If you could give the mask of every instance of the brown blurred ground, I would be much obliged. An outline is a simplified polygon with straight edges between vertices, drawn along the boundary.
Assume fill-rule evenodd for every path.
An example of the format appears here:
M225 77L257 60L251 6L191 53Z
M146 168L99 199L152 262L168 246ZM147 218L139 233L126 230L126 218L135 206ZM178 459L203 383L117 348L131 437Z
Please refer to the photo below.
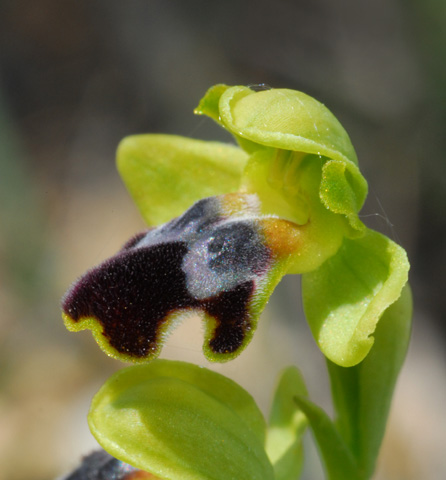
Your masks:
M163 132L215 139L229 139L209 121L194 117L191 112L207 88L215 83L242 84L260 83L303 90L324 102L337 115L350 134L371 189L364 213L366 223L403 243L411 257L416 310L413 344L397 393L377 480L443 479L446 475L446 461L443 453L446 440L446 374L444 349L446 298L444 294L446 178L445 146L446 140L446 3L432 0L401 2L396 0L358 1L208 1L24 0L0 2L0 480L49 479L66 471L94 446L84 419L92 394L119 364L103 356L88 334L68 334L60 321L59 299L74 278L115 251L126 239L144 226L114 170L114 150L124 135L142 132ZM324 363L311 341L296 295L297 279L289 278L276 293L252 345L240 359L217 369L234 377L251 391L265 410L277 369L293 361L303 369L312 393L320 404L328 405ZM172 337L163 355L203 362L198 322L189 322ZM321 476L312 447L305 478Z

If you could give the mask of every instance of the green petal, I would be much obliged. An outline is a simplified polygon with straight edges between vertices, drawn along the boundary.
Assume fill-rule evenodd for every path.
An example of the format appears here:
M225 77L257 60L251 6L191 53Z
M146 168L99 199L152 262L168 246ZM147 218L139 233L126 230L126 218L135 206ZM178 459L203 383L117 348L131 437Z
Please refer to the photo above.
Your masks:
M199 199L238 190L241 175L248 156L240 148L217 142L210 142L168 135L137 135L127 137L120 142L117 154L117 166L125 184L147 223L154 226L163 223L179 215Z
M367 183L357 167L357 157L347 133L331 112L322 104L304 93L287 89L274 89L257 92L242 86L230 87L218 85L209 90L195 112L208 115L219 123L235 136L241 147L251 154L266 147L314 155L326 159L319 195L326 208L335 213L345 215L349 221L351 228L350 237L361 236L366 229L356 215L364 203L367 193ZM300 210L301 206L297 203L297 223L302 218ZM286 200L292 204L293 198L285 192ZM290 168L288 164L282 173L284 177ZM301 156L297 156L293 160L298 162Z
M341 434L356 456L360 468L368 479L372 475L382 439L384 434L392 396L398 375L404 362L410 338L412 310L412 299L409 286L407 283L399 299L385 311L376 329L374 346L362 363L350 368L343 368L328 361L333 396L337 417L337 424Z
M305 313L314 336L322 351L330 360L341 366L352 366L364 359L373 344L373 333L379 319L385 310L398 299L408 277L409 264L404 250L386 237L368 229L364 237L355 240L345 239L337 254L328 260L317 270L303 275L302 286Z
M207 369L182 362L157 360L147 365L131 367L120 371L109 379L94 398L89 415L90 429L98 441L109 453L125 462L154 474L164 480L226 480L230 478L265 480L274 478L272 467L267 458L263 445L265 426L263 418L251 396L233 381Z
M366 226L359 220L357 213L361 209L366 197L367 191L367 185L365 180L355 165L350 164L337 160L330 160L325 162L322 168L322 178L319 193L323 204L333 213L345 215L347 218L351 227L349 235L350 238L359 237L365 233Z
M282 372L275 394L270 414L266 445L266 451L273 465L275 474L275 480L295 480L300 474L303 464L303 453L302 438L307 426L307 419L295 402L294 397L298 395L307 396L307 391L302 376L296 367L290 366Z

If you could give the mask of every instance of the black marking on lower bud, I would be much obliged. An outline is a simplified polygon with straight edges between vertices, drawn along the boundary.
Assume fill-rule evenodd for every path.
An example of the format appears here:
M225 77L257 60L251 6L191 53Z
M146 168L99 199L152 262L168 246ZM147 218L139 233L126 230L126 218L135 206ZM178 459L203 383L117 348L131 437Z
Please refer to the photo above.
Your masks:
M130 478L139 472L145 473L113 457L102 449L94 452L83 458L81 465L68 475L62 478L62 480L124 480ZM146 478L150 478L148 473L146 473Z

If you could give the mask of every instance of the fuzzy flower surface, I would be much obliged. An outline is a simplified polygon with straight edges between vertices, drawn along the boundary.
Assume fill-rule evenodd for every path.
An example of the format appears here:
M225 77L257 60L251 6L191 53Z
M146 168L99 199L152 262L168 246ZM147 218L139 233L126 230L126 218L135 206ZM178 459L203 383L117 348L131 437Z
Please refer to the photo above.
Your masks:
M374 343L373 333L383 312L399 298L408 277L409 264L404 250L385 236L367 228L357 216L367 195L367 184L359 169L356 154L345 130L325 106L303 93L286 89L269 89L257 91L241 86L217 85L208 90L195 112L209 116L234 136L238 146L167 135L138 135L125 138L118 148L118 167L128 189L151 228L135 236L115 256L89 271L72 285L63 300L63 316L68 330L91 329L100 347L111 356L127 361L143 362L157 357L167 335L183 316L193 311L201 312L205 327L204 353L210 361L226 361L238 355L251 340L260 315L276 285L285 273L302 274L302 292L306 317L318 345L327 358L340 366L352 366L362 361Z

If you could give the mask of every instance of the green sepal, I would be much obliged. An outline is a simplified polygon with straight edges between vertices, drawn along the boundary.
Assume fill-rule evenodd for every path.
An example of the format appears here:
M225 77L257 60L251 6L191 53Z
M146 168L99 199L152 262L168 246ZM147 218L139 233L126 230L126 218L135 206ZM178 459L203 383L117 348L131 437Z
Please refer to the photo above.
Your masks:
M314 404L305 397L296 395L294 400L298 406L306 416L314 435L317 444L319 448L326 471L328 480L365 480L359 471L354 456L340 435L333 422L323 410Z
M412 302L410 287L406 284L399 299L385 311L376 329L374 345L367 357L359 364L350 368L343 368L327 360L330 377L334 404L337 415L336 424L342 436L349 446L357 459L359 467L368 479L372 475L384 433L392 397L397 378L403 364L409 344L411 330Z
M206 115L211 118L218 123L222 122L221 121L219 109L219 101L223 93L230 87L224 84L218 84L209 88L202 99L200 100L199 105L195 108L194 113L198 115Z
M242 172L248 157L244 151L232 145L216 142L209 142L170 135L152 134L129 136L122 140L117 150L117 166L125 184L146 222L150 225L162 224L181 214L194 203L202 198L237 191L239 187Z
M274 480L273 470L264 450L265 423L262 415L251 396L233 381L219 374L198 366L178 361L156 360L149 364L131 367L117 372L107 381L93 399L88 419L91 431L103 448L117 458L136 467L149 472L164 480L226 480L230 478L242 478L248 480Z
M295 395L307 396L307 391L302 376L296 367L292 366L287 368L281 373L278 385L276 389L270 413L266 442L266 451L270 460L273 465L275 474L275 480L294 480L299 477L303 464L303 450L302 439L308 423L306 417L298 407L294 399Z
M367 183L358 168L356 154L346 131L330 111L322 104L313 98L301 92L287 89L273 89L257 92L242 86L229 87L218 85L209 90L197 108L196 113L208 115L233 134L241 147L250 155L265 148L286 150L303 154L311 154L328 160L324 167L323 177L320 187L320 200L331 212L347 216L351 228L350 237L358 237L364 233L365 228L357 215L367 196ZM301 217L298 211L295 221L300 222ZM286 200L290 203L294 200L289 196ZM297 203L296 210L301 207Z
M383 235L368 229L364 237L357 239L345 239L339 251L313 272L305 273L302 278L302 291L305 314L313 334L321 350L329 360L341 366L348 367L358 364L365 358L374 343L372 335L383 312L398 299L408 278L409 264L405 250Z
M313 98L301 92L288 89L273 89L256 92L247 87L235 86L224 91L219 101L219 109L222 123L230 132L260 145L289 150L315 154L352 163L357 164L357 157L349 138L345 130L331 112L322 104Z

